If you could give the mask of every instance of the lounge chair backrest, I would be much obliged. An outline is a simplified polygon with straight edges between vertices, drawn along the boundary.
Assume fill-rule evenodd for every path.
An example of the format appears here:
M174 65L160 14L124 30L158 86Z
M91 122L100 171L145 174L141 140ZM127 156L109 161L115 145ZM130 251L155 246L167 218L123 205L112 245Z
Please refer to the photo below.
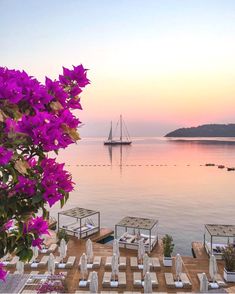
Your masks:
M55 252L56 248L57 250L58 245L56 244L51 244L48 250L48 253L52 253Z
M166 284L168 288L175 288L175 284L174 280L173 275L172 273L164 273L165 277Z
M192 285L186 273L181 273L180 277L182 282L183 282L184 287L187 288L191 288L192 286Z
M118 277L118 282L120 287L125 287L126 285L126 273L124 272L119 272Z
M65 268L72 268L75 262L76 258L75 256L69 256L69 257L66 263Z
M49 259L49 256L43 256L41 260L38 264L38 266L42 266L40 267L46 266L47 263Z
M94 256L93 263L93 268L99 268L101 264L101 256Z
M111 267L112 260L112 256L107 256L106 258L105 267L107 268Z
M130 257L130 262L131 268L138 268L138 262L137 257Z

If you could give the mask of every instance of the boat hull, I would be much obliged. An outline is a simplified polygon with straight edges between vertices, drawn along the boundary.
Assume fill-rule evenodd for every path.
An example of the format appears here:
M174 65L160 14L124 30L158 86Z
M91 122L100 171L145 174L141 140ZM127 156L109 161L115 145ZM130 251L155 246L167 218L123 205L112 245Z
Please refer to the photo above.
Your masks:
M104 145L129 145L133 142L129 141L121 141L123 142L119 141L106 141L105 140Z

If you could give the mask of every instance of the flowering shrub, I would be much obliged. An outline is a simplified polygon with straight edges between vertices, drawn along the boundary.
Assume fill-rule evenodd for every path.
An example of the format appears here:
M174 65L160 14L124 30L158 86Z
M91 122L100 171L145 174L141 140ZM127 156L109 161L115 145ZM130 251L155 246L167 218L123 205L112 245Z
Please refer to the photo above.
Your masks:
M55 158L48 158L47 152L54 151L57 155L60 148L65 148L79 139L77 131L80 121L73 115L72 110L81 108L79 95L89 82L86 71L81 64L71 69L63 68L63 73L55 82L47 77L43 85L24 71L12 70L0 67L0 258L9 253L15 253L23 261L31 260L32 254L31 245L40 247L43 241L41 234L48 234L48 225L45 219L47 215L46 205L53 206L56 202L60 201L62 207L67 200L69 194L73 189L73 184L71 176L64 168L64 164L57 163ZM5 276L0 265L0 279ZM35 215L42 210L42 216Z
M48 293L52 292L63 293L65 292L65 289L63 281L64 277L61 275L51 275L53 276L48 276L47 280L41 284L37 287L37 293Z

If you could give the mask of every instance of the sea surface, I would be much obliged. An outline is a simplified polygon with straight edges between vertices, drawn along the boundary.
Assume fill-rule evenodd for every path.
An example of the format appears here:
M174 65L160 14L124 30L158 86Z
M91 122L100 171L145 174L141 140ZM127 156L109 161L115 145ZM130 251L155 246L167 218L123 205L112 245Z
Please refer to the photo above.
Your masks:
M76 145L70 147L59 154L59 161L66 163L66 169L71 172L76 186L63 210L78 206L101 211L101 226L113 228L115 224L122 218L126 216L137 216L151 218L157 218L159 222L159 233L160 237L167 233L173 236L175 247L174 253L178 253L191 256L191 241L203 241L204 227L205 223L235 224L235 172L225 169L219 169L217 165L224 165L228 167L235 167L235 138L214 138L206 139L202 138L181 140L155 138L134 138L131 146L104 146L102 138L84 138ZM51 209L51 215L57 217L57 212L62 209L57 205ZM206 163L214 163L216 166L205 166Z

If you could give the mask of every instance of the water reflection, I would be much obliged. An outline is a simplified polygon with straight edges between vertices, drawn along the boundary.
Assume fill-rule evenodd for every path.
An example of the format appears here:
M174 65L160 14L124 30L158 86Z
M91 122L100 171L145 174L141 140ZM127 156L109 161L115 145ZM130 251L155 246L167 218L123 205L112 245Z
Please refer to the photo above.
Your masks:
M182 143L153 138L147 139L139 138L134 141L132 146L116 146L110 149L103 145L102 139L85 140L60 154L60 160L66 162L76 184L75 191L70 195L70 199L65 208L77 206L101 210L102 226L112 227L125 215L159 218L161 234L169 233L173 235L176 245L176 251L183 254L190 254L191 241L202 240L203 236L203 223L221 223L234 224L234 217L235 197L234 184L235 172L228 172L224 169L219 169L215 167L206 167L204 163L209 162L231 166L235 166L235 146L231 144L206 144L187 142ZM52 215L56 215L60 207L53 208Z

